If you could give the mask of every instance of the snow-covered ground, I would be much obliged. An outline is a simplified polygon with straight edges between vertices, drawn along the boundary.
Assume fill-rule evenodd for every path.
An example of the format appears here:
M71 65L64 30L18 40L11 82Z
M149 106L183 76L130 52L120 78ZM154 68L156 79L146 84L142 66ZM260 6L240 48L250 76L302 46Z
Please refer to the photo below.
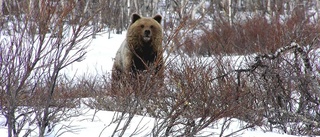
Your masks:
M86 107L83 104L82 107L78 108L83 114L77 117L73 117L66 121L63 121L56 126L53 131L48 137L53 137L57 136L66 137L86 137L111 136L117 124L115 123L111 123L114 119L115 114L121 114L121 112L102 111L102 110L97 111L91 108ZM63 71L71 75L80 75L85 74L87 75L100 73L99 74L110 72L113 62L112 58L115 56L117 50L121 44L125 37L125 31L122 35L117 35L113 34L111 39L106 38L108 34L104 34L98 35L96 39L93 40L89 48L85 59L81 62L77 62L66 68ZM151 132L153 127L156 120L154 118L135 115L127 131L123 136L129 136L136 132L139 133L135 136L144 136ZM255 137L290 137L290 135L268 132L263 132L258 126L254 129L250 129L240 132L232 136ZM203 134L212 134L209 136L219 136L221 130L221 126L218 121L216 125L205 128ZM229 129L227 130L225 136L229 132L233 132L238 130L244 122L234 119ZM0 114L0 136L7 136L7 128L5 125L5 118ZM30 136L37 136L37 131L35 131Z
M113 63L113 59L118 49L125 38L125 36L126 32L123 32L123 35L119 35L113 34L109 40L108 38L108 34L98 34L96 38L91 43L87 50L87 53L84 60L80 62L76 62L67 67L64 71L70 75L75 75L73 74L79 75L86 74L92 74L96 75L97 73L100 74L104 73L111 72L112 67Z
M81 137L96 137L100 136L102 137L111 136L114 130L118 123L111 123L115 115L116 114L121 115L121 112L102 111L98 111L93 118L94 110L90 109L85 115L79 117L73 118L69 121L65 121L61 123L62 124L58 126L54 129L58 129L63 125L67 125L76 129L75 132L67 132L62 135L62 137L74 137L72 136ZM147 117L136 115L132 121L128 130L125 132L124 136L131 136L136 133L135 137L148 136L151 132L154 126L156 120L150 117ZM264 132L258 128L254 129L249 129L235 134L232 136L241 137L293 137L295 136L276 133L268 132ZM209 135L210 136L218 136L220 135L223 119L203 130L203 136ZM240 129L243 122L232 118L233 123L231 124L229 129L225 131L223 135L227 135ZM53 137L67 130L63 129L64 130L56 131L49 137ZM116 136L119 134L115 134Z

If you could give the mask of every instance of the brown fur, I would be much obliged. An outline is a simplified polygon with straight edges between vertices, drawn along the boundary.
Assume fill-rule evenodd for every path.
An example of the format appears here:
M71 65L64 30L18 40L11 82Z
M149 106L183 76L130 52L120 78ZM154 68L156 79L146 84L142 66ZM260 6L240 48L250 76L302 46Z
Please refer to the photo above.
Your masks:
M158 75L163 75L163 51L162 46L163 34L162 27L160 24L162 17L159 15L154 16L153 18L147 17L142 17L137 14L132 14L132 22L128 29L126 38L119 49L116 55L113 67L112 78L113 82L117 82L121 80L121 78L130 75L136 76L140 72L152 70Z

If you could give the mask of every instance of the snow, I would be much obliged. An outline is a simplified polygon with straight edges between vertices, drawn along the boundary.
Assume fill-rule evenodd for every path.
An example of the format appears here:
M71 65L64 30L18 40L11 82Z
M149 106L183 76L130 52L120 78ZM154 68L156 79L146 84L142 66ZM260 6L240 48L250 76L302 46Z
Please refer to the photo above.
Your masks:
M62 122L62 124L67 125L71 124L71 125L75 125L74 129L75 128L81 129L79 131L74 133L68 132L67 132L62 136L68 137L73 136L82 137L86 137L90 136L94 137L103 136L111 136L113 132L117 125L117 123L112 123L113 119L112 119L115 114L121 115L121 113L119 112L104 111L100 111L96 113L94 119L93 116L94 110L91 109L86 115L70 120L73 122L71 123L70 121ZM149 117L138 116L134 116L136 117L132 120L129 130L123 135L126 136L130 136L132 133L137 132L140 134L136 136L138 136L145 135L153 129L150 125L154 124L153 123L153 119ZM65 132L62 130L60 131L55 133L55 134L59 134L59 132ZM52 134L51 136L53 137L56 135Z
M88 51L86 55L84 60L80 62L76 62L67 67L64 71L69 75L71 76L76 75L81 75L85 73L90 75L91 74L100 74L108 72L111 72L112 67L113 63L113 59L119 47L125 38L126 31L122 33L125 35L121 35L113 34L109 40L108 38L108 34L98 34L94 40L92 42L88 48Z
M70 121L62 122L60 126L63 124L71 126L75 126L72 128L80 129L75 133L69 132L64 133L62 137L72 137L70 136L84 137L93 136L91 137L106 136L111 136L115 128L117 123L111 123L113 118L115 114L121 115L121 112L99 111L96 113L94 119L93 116L94 110L90 109L87 114L80 117L74 118ZM149 117L145 117L137 115L136 114L130 125L129 129L125 132L124 136L129 136L134 133L138 133L136 137L149 135L148 134L151 132L154 125L155 119ZM247 130L243 132L240 132L234 135L240 137L271 137L269 136L278 137L294 137L290 135L268 132L264 132L260 130L256 129L257 130L250 129L252 130ZM204 129L203 135L211 134L218 136L221 130L219 125L222 121L217 123L217 127ZM225 131L225 136L226 135L240 128L241 121L237 120L232 120L234 121L229 130ZM53 133L47 137L53 137L60 133L65 131L61 129L61 131ZM211 133L215 131L215 134Z
M83 105L79 108L83 115L76 117L69 118L69 120L60 122L53 130L53 132L47 137L53 137L61 135L61 137L86 137L111 136L113 132L117 125L118 124L113 122L116 114L121 115L121 112L117 112L98 110L86 107ZM71 75L80 75L84 74L89 75L98 73L103 74L111 71L113 60L112 58L114 57L118 49L125 37L125 32L121 35L117 35L115 34L111 35L111 39L107 38L108 34L103 34L97 35L96 39L94 39L88 49L86 57L83 61L75 63L66 68L65 68L64 72ZM154 126L154 122L158 121L160 119L155 119L150 117L146 117L138 115L135 115L130 125L124 135L125 136L131 136L133 132L138 134L135 136L144 136L152 132ZM263 132L258 126L254 129L249 129L238 133L232 136L255 137L291 137L290 135L268 132ZM214 126L210 126L203 130L203 134L212 134L209 136L219 136L221 126L221 122L218 121ZM230 132L237 131L241 127L240 125L245 122L234 119L230 127L226 132ZM5 125L5 118L0 114L0 136L7 136L7 128ZM37 136L37 129L30 136Z

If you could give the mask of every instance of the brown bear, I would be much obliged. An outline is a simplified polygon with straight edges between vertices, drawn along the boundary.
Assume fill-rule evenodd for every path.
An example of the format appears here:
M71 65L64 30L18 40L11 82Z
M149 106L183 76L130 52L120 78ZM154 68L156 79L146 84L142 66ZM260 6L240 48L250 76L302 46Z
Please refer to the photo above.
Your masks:
M163 75L163 51L162 47L163 33L162 27L160 23L162 19L161 15L157 15L152 18L150 17L143 17L137 14L132 14L132 21L128 29L127 33L126 38L117 52L114 63L112 73L112 83L119 83L122 78L131 77L135 77L142 72L148 71L152 70L154 75L161 76Z

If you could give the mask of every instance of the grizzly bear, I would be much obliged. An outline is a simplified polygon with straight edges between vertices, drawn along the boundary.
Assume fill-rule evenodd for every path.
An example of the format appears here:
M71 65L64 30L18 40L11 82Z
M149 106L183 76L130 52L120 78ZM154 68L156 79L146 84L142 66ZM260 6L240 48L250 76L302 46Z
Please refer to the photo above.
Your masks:
M118 83L123 78L131 77L135 77L142 72L149 71L153 71L152 75L162 76L163 70L163 50L162 48L163 32L161 24L162 17L161 15L157 15L153 17L143 17L137 14L133 14L131 18L132 21L128 29L127 33L126 38L117 51L112 71L112 83Z

